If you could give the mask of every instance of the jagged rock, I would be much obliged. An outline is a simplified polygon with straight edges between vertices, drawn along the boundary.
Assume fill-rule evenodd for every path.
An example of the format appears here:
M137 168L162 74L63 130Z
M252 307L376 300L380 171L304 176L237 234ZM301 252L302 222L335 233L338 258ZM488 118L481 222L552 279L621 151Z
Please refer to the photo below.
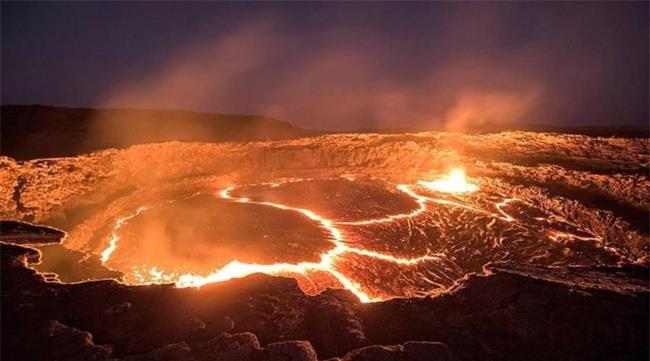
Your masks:
M119 359L119 361L195 361L194 357L192 356L190 347L184 342L179 342L181 343L172 344L161 347L151 351L145 354L129 356Z
M597 356L608 359L642 358L648 354L647 306L650 307L648 288L639 284L648 278L647 268L590 267L553 268L505 263L490 267L490 274L470 276L444 296L418 299L396 299L380 304L368 304L357 306L368 337L379 344L397 344L412 340L438 340L447 344L458 358L491 360L506 359L565 359L569 354L578 359L591 359ZM612 277L616 277L616 283L607 282Z
M308 336L310 341L317 349L322 350L321 357L328 357L345 354L348 350L364 347L369 345L368 341L364 333L363 326L361 320L352 312L353 306L359 303L358 299L350 292L346 290L337 290L329 289L317 296L320 302L315 303L305 317L305 323L309 331Z
M105 312L110 315L122 314L131 310L132 304L129 302L124 302L119 304L118 304L106 310Z
M351 352L345 355L342 359L342 361L400 361L401 352L401 348L393 346L384 346L374 345L372 346L368 346Z
M235 324L233 320L229 317L227 315L226 317L219 319L218 319L211 323L206 326L213 332L215 332L215 334L219 334L224 332L227 333L233 330Z
M258 357L262 353L257 336L249 332L245 332L231 335L223 333L215 342L214 353L216 359L224 361L248 361Z
M49 360L65 361L82 360L107 360L112 354L112 347L95 345L90 333L81 331L75 328L67 326L55 320L51 322L48 328L47 354Z
M283 341L285 342L280 342L268 344L264 349L262 357L263 361L318 361L318 359L315 351L310 343L306 341Z
M415 341L409 341L403 345L387 346L374 345L355 350L346 354L341 361L448 361L452 360L452 353L448 346L439 342Z
M450 361L452 358L452 353L449 347L443 343L437 342L415 341L407 342L403 345L403 350L404 358L409 361Z
M54 228L50 227L22 222L6 220L0 220L0 241L16 244L30 244L37 243L41 244L58 243L65 237L65 232Z
M0 256L2 259L2 271L7 270L10 268L16 268L20 269L25 267L26 263L36 263L40 261L40 253L38 250L28 247L10 244L6 244L2 243L2 252Z

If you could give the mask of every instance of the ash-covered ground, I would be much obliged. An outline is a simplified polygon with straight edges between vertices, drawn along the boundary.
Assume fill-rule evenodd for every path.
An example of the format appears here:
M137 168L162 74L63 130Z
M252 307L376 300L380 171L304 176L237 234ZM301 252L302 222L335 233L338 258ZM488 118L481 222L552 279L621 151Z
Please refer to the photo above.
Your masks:
M228 143L156 143L74 157L17 162L9 158L1 158L1 218L30 223L2 223L2 352L5 359L244 360L312 360L339 357L345 360L548 359L648 359L648 227L650 194L648 140L521 132L475 135L429 132L393 135L353 134L270 142ZM429 186L454 170L464 170L470 191L456 192Z

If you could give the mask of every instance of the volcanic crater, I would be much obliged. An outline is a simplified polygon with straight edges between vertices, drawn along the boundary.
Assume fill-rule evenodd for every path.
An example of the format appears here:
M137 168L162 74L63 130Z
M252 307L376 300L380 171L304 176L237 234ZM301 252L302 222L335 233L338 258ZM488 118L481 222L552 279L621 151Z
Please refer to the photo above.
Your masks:
M560 349L567 341L548 337L569 328L574 332L589 329L585 345L598 344L601 323L618 322L623 343L612 341L596 346L612 355L647 353L647 330L637 317L648 304L647 272L648 252L648 140L521 132L474 135L438 132L393 135L333 135L287 141L212 144L175 142L141 145L75 157L24 161L2 158L3 195L2 218L52 227L66 232L59 244L20 227L13 233L3 232L3 282L18 282L17 289L3 296L3 313L35 316L49 333L30 336L43 344L61 332L89 331L97 340L84 343L84 350L106 358L151 357L166 346L193 359L218 359L244 331L257 334L237 343L262 359L275 342L304 339L310 344L286 346L294 351L359 360L373 352L408 359L408 341L429 342L422 348L443 347L448 356L463 359L503 359L502 349L521 355L548 342ZM83 310L33 311L20 305L66 302L80 303L89 293L106 294L106 299ZM584 305L570 317L543 307L555 293L582 292L568 296L566 302ZM512 320L513 334L484 336L505 319ZM612 313L578 326L571 317L585 317L596 310ZM184 296L181 315L173 315L161 303L172 302ZM94 311L115 327L109 332L90 317ZM464 329L481 328L480 332L467 335L449 331L450 324ZM587 297L602 291L614 297L603 304ZM483 312L499 313L496 320L477 326ZM400 345L371 351L358 351L375 344ZM140 332L128 328L137 320L146 321ZM407 313L417 310L424 318L414 322ZM560 317L554 325L545 324L544 317ZM19 293L20 285L34 291L29 295ZM225 319L234 324L227 327L214 326ZM15 340L28 353L40 353ZM325 326L323 317L331 318L336 325ZM150 301L153 312L141 309ZM207 297L220 298L210 306ZM507 341L512 347L496 347ZM153 302L147 292L157 293Z

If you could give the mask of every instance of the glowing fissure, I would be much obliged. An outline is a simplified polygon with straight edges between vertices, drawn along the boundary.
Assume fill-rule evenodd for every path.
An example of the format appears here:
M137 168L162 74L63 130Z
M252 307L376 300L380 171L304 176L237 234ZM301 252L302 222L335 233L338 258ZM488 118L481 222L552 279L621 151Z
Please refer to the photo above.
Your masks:
M504 199L502 202L496 203L495 207L496 207L498 211L503 215L502 219L508 222L511 222L515 220L515 219L503 211L502 207L507 205L509 203L514 201L518 201L518 199L514 198L507 198L509 199Z
M117 244L119 240L118 232L121 227L129 220L137 216L148 208L144 206L138 208L132 213L124 217L118 218L114 227L107 247L100 253L101 257L100 257L103 264L106 264L112 254L117 248Z
M412 265L427 261L440 260L444 255L443 253L439 253L434 255L427 255L408 259L393 257L393 256L375 252L362 249L351 248L347 248L345 252L348 252L370 257L387 261L403 265Z
M118 232L123 225L133 218L139 215L146 210L150 209L150 206L141 206L134 211L130 214L126 216L118 218L115 224L107 246L100 254L100 258L102 262L105 266L106 264L115 250L117 249L117 245L119 240ZM175 202L177 200L171 200L161 203L163 204L167 204ZM188 198L194 197L200 194L200 192L190 195Z
M571 240L594 241L600 241L600 237L588 236L581 236L571 233L558 231L554 230L550 230L548 235L551 240L558 242L562 242L561 239Z

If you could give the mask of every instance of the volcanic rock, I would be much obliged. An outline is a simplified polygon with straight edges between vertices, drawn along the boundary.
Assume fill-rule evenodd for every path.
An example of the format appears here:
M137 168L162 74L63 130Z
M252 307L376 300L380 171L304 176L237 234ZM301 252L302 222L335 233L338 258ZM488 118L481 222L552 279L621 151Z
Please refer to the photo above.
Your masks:
M8 242L14 244L36 244L59 243L61 239L65 236L66 233L54 228L22 222L4 220L0 220L0 241Z
M454 359L453 354L447 345L439 342L417 341L410 341L402 345L390 346L386 346L374 345L355 350L346 354L340 361L449 361Z
M399 347L391 346L383 346L376 345L372 346L368 346L351 352L347 354L343 357L342 361L399 361L401 357L401 350Z
M75 328L67 326L57 321L51 321L47 331L49 337L46 342L48 358L55 360L106 360L112 353L112 347L108 346L99 346L94 344L91 333L81 331Z
M648 354L648 327L645 317L648 308L647 267L574 267L569 269L513 264L490 265L485 276L470 276L445 296L414 299L398 299L378 303L362 304L350 297L348 292L332 290L315 297L306 296L296 286L294 280L258 275L209 286L197 290L158 286L128 287L112 281L93 282L69 285L45 282L37 273L25 268L24 259L34 252L26 247L2 244L3 267L2 280L8 291L2 293L3 329L11 327L12 333L3 335L3 360L30 360L35 359L68 360L71 353L109 357L112 348L114 357L141 356L145 360L172 355L189 358L187 348L197 360L222 359L254 360L282 356L289 360L311 359L314 349L322 359L335 356L350 360L374 358L409 360L444 358L452 350L460 359L489 360L526 357L530 359L563 359L567 354L576 359L591 359L604 354L608 359L641 358ZM203 320L224 318L226 314L237 315L236 329L247 332L202 339L182 340L188 335L176 326L189 319ZM338 328L319 328L326 316L336 320L347 320L343 327L354 331L340 332ZM259 312L261 305L281 315L290 313L302 321L279 317L267 318ZM374 346L360 350L348 341L351 334L357 334L364 343L395 346ZM109 314L102 311L128 302L132 307L124 313ZM286 343L286 339L312 340L316 343L298 342ZM48 320L65 319L75 328ZM324 314L320 320L304 316L316 313ZM93 339L107 346L95 346ZM263 343L250 330L262 336Z
M263 353L262 359L266 361L318 361L318 359L315 351L310 343L306 341L284 341L282 342L272 343L265 346Z
M405 342L403 346L404 357L410 361L434 361L432 360L448 361L452 360L452 353L449 347L443 343L437 342L415 341Z
M245 361L251 360L259 358L262 351L261 350L259 342L256 336L248 331L243 333L235 334L223 334L216 342L214 352L216 359L226 361L234 361L238 360Z
M151 351L145 354L129 356L119 359L119 361L195 361L195 358L192 356L190 347L184 342L174 344L166 345Z

